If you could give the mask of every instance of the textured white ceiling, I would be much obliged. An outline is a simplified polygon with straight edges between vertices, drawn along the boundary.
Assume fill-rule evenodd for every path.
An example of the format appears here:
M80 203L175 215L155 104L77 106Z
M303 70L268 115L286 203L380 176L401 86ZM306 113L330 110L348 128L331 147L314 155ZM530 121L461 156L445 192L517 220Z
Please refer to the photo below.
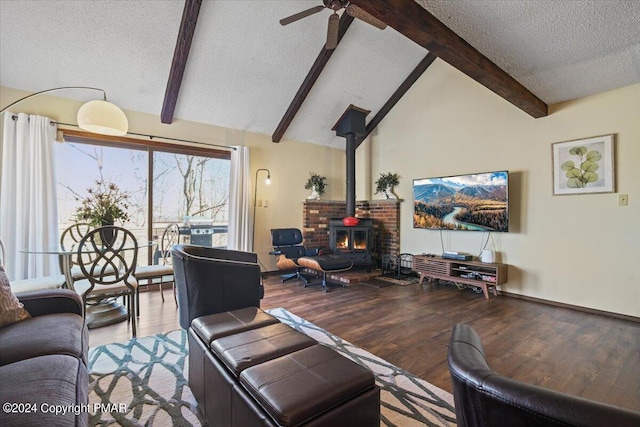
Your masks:
M111 101L126 109L160 115L184 2L180 1L0 0L0 85L33 92L59 86L84 85L105 88ZM420 4L549 104L640 82L640 1L442 1L418 0ZM322 3L318 1L208 0L203 2L174 118L179 118L272 135L325 41L328 10L283 27L278 19ZM353 104L371 111L370 120L427 52L391 28L381 31L355 19L283 138L340 147L345 144L330 129L348 105ZM59 92L58 96L85 98L87 93ZM12 100L0 100L1 108Z
M463 0L452 1L440 0L416 0L446 25L548 104L569 100L626 86L640 82L640 0L609 0L599 1L569 0L485 1Z
M218 1L203 3L175 115L181 117L269 135L273 133L324 44L326 37L327 21L330 14L328 10L283 27L278 23L278 19L318 4L317 2L279 1L256 2ZM387 99L426 54L425 50L391 29L381 31L355 19L285 134L285 138L337 146L344 143L344 138L337 138L331 128L350 103L372 111L372 115L383 106Z
M93 86L105 89L111 101L125 108L158 114L163 99L183 6L182 2L168 1L147 2L99 1L0 1L0 81L3 86L32 91L36 91L61 86ZM62 91L58 96L67 96Z

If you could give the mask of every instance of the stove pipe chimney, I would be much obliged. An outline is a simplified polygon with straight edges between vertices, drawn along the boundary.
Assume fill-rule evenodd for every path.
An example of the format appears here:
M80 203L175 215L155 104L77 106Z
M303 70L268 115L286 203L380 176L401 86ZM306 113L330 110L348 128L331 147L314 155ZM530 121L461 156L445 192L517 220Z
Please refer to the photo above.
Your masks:
M332 129L336 131L336 135L342 137L346 137L346 212L347 216L355 216L355 156L356 142L357 138L366 135L365 118L369 111L350 105Z

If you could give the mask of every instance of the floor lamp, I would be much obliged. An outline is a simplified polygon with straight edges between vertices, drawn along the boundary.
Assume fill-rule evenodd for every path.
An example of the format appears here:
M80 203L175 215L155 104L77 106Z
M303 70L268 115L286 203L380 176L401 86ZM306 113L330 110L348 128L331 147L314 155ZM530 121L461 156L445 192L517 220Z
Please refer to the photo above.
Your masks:
M120 136L125 135L128 130L128 121L123 111L115 105L107 101L106 92L102 89L92 87L78 86L68 86L49 89L34 93L19 99L0 110L0 114L17 104L28 99L42 94L61 90L74 89L83 89L103 92L103 100L94 100L87 102L80 107L77 114L78 127L89 132L107 135Z
M267 171L267 177L265 181L266 186L271 184L270 172L269 169L262 168L256 170L255 178L254 199L253 213L252 234L252 249L255 253L254 241L255 243L255 236L256 214L257 200L258 178L258 173L261 171Z

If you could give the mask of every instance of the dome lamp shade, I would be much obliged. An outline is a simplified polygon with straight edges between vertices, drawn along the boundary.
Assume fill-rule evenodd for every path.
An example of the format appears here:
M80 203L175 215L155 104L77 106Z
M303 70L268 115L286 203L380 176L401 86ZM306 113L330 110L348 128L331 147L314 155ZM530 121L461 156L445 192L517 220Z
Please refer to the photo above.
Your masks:
M77 114L77 121L79 128L90 132L107 135L120 136L125 135L128 130L128 121L123 111L115 105L105 100L93 100L82 105Z
M128 131L128 120L123 111L115 105L107 101L106 92L102 89L93 87L81 86L65 86L40 91L23 97L2 108L0 114L4 113L14 106L30 98L43 94L62 90L79 89L93 90L102 92L103 96L103 100L95 100L85 103L79 110L77 114L78 127L89 132L107 135L118 136L125 135Z

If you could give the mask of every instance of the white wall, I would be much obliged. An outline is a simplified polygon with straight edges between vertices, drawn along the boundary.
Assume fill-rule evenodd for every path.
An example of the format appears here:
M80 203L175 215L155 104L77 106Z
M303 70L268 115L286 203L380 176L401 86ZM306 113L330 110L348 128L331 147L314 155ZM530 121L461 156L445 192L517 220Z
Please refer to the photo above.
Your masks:
M498 252L499 260L509 264L509 281L502 289L518 294L640 317L640 222L640 85L633 86L553 106L548 118L534 119L438 59L400 101L357 152L357 199L371 199L372 185L381 172L399 172L402 181L395 191L401 197L401 251L411 253L442 252L439 232L412 228L412 179L506 169L510 172L510 233L493 233L488 248ZM257 198L269 201L269 208L256 208L256 246L260 259L268 270L276 270L273 258L270 254L270 228L302 227L302 202L309 192L303 188L310 170L329 177L326 199L345 199L345 151L287 140L274 145L268 136L179 120L170 125L161 124L158 116L127 111L131 131L227 145L248 145L251 149L253 177L257 168L270 168L273 184L268 188L260 181ZM629 207L617 207L617 194L552 196L551 143L610 133L616 134L616 192L629 194ZM75 114L81 103L56 97L40 96L22 104L13 111L46 115L57 121L75 123ZM443 231L445 249L479 253L483 233ZM0 105L4 106L27 93L2 87L0 91Z
M534 119L442 61L438 59L408 92L379 126L371 141L371 176L375 179L379 172L399 172L402 181L395 191L403 201L401 205L401 251L413 253L442 253L439 231L414 229L412 225L412 179L498 170L510 170L510 233L492 233L487 249L496 250L501 261L509 264L509 281L502 289L510 292L575 305L640 317L640 130L640 84L581 99L552 106L549 117ZM629 194L629 205L623 208L617 205L618 193L563 196L552 196L551 143L604 134L616 134L616 192ZM483 232L444 231L444 249L478 254L481 248Z
M243 145L250 147L251 156L252 180L255 180L255 171L260 168L267 168L271 170L272 186L264 186L264 173L259 174L258 199L267 200L269 207L256 207L256 221L255 244L259 259L267 270L277 270L274 256L267 254L271 251L270 228L302 227L302 201L311 193L303 187L312 171L328 177L328 185L324 198L343 199L345 190L344 176L346 167L344 150L331 148L284 139L279 143L272 143L270 135L263 135L177 119L170 125L160 123L160 116L131 111L125 111L129 121L129 131L131 132L176 138L228 146ZM75 124L77 111L83 102L52 96L42 95L23 102L12 109L14 113L22 112L47 116L57 122ZM0 86L0 107L4 106L30 93Z
M256 227L255 242L259 258L268 271L276 271L275 257L267 254L271 249L270 229L275 228L302 228L302 214L303 202L310 193L304 187L311 171L327 177L327 188L323 199L343 199L345 190L345 155L343 150L286 140L276 144L271 142L271 136L245 133L245 145L250 146L252 169L267 168L271 171L272 183L269 187L264 184L264 174L258 176L258 199L269 200L269 207L256 207Z

